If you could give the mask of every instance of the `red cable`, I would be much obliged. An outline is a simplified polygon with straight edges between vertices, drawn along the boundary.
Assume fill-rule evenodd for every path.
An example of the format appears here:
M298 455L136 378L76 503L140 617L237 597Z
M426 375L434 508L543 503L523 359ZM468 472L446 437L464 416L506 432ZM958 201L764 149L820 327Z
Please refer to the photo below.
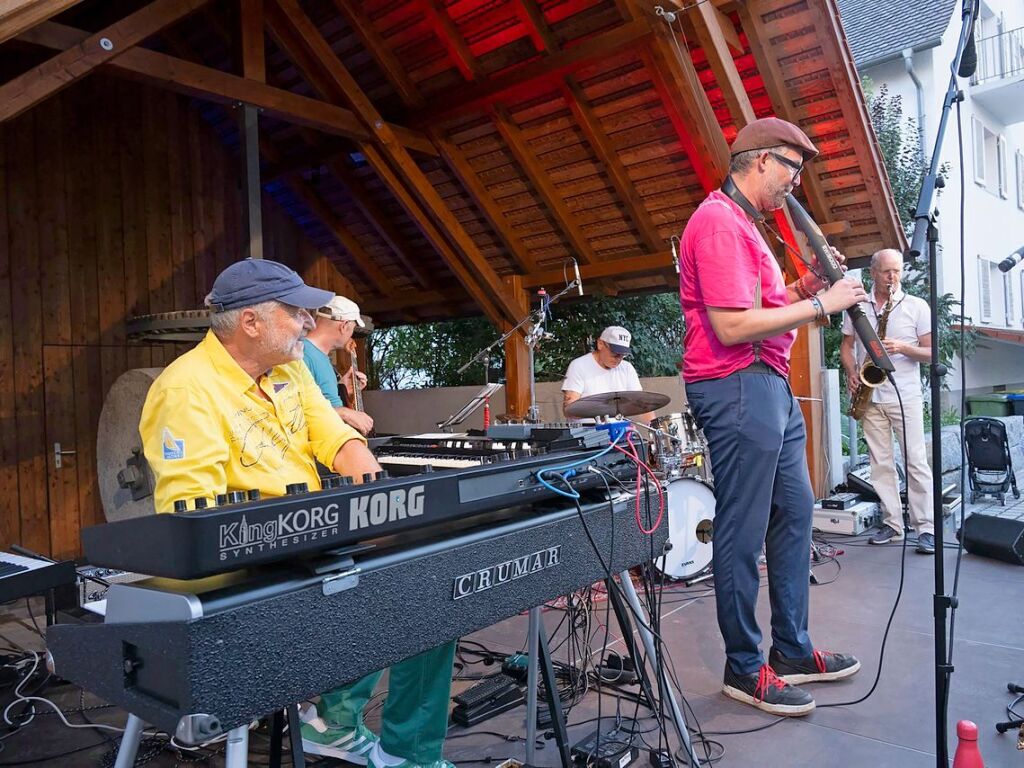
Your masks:
M631 450L627 451L617 445L612 446L618 451L630 458L637 466L637 475L635 501L635 517L639 530L646 535L650 535L657 531L664 517L664 492L651 467L641 460L632 442L627 440L627 444ZM645 529L642 522L640 512L640 494L643 476L641 471L645 471L651 476L659 495L659 506L658 515L651 529Z

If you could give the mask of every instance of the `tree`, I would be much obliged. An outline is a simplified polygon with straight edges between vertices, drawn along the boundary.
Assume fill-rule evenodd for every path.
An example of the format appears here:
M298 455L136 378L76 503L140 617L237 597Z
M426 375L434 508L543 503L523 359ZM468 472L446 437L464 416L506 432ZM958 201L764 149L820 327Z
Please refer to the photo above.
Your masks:
M594 348L594 341L606 326L621 325L633 332L633 362L640 376L676 375L681 357L682 325L678 295L674 292L611 298L600 297L552 307L546 330L555 338L541 342L535 353L535 381L555 381L561 378L572 359ZM443 387L483 383L482 363L476 363L460 374L457 369L498 337L498 332L485 318L477 317L449 321L388 328L377 331L369 337L367 347L369 363L367 372L370 388ZM489 381L501 381L504 377L504 348L499 344L491 352Z

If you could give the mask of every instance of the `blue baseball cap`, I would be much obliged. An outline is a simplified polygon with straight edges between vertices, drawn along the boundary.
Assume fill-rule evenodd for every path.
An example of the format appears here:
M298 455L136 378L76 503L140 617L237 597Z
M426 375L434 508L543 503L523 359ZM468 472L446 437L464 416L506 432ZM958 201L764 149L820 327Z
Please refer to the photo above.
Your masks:
M273 300L293 306L313 310L325 305L335 296L332 292L308 286L295 271L283 264L274 261L259 259L244 259L233 264L221 272L215 280L209 299L210 309L217 312L242 308Z

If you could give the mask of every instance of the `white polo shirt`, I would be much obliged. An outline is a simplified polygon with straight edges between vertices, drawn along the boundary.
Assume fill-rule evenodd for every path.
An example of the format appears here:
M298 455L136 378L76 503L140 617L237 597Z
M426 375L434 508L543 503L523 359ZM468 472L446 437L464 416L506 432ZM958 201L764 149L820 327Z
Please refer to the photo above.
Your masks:
M901 289L892 297L895 304L888 317L885 337L917 346L920 337L931 333L929 305L921 298L908 294ZM893 376L898 386L903 402L922 399L922 383L920 373L920 363L902 354L890 354L895 370ZM896 391L887 379L882 385L874 389L872 403L889 403L898 402ZM870 301L862 304L873 328L877 330L878 318L885 306L885 301L875 304L873 291ZM855 343L855 356L859 370L866 356L866 351L857 337ZM849 315L844 315L842 331L845 336L856 336Z
M561 390L578 392L584 397L591 395L615 391L641 391L642 387L634 367L625 358L615 368L605 369L599 364L591 352L573 360L568 367Z

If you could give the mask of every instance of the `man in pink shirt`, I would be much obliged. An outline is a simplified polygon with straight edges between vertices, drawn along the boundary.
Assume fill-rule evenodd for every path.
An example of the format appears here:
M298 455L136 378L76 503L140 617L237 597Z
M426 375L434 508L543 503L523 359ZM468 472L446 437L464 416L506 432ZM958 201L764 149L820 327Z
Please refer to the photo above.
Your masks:
M806 432L803 417L788 384L790 350L800 326L849 307L867 297L860 283L842 279L830 288L811 273L787 286L778 263L755 225L767 212L782 208L787 195L799 184L803 164L817 155L817 148L797 126L774 117L752 122L740 130L731 148L730 174L722 188L711 193L689 220L681 238L680 293L685 322L683 372L688 402L707 439L715 482L716 512L713 559L718 619L727 654L722 693L773 714L795 716L814 710L814 698L794 684L844 679L861 667L855 657L814 649L808 634L808 565L814 500L805 457ZM772 645L767 664L760 649L761 633L755 614L760 579L759 558L763 544L766 552L770 595Z

